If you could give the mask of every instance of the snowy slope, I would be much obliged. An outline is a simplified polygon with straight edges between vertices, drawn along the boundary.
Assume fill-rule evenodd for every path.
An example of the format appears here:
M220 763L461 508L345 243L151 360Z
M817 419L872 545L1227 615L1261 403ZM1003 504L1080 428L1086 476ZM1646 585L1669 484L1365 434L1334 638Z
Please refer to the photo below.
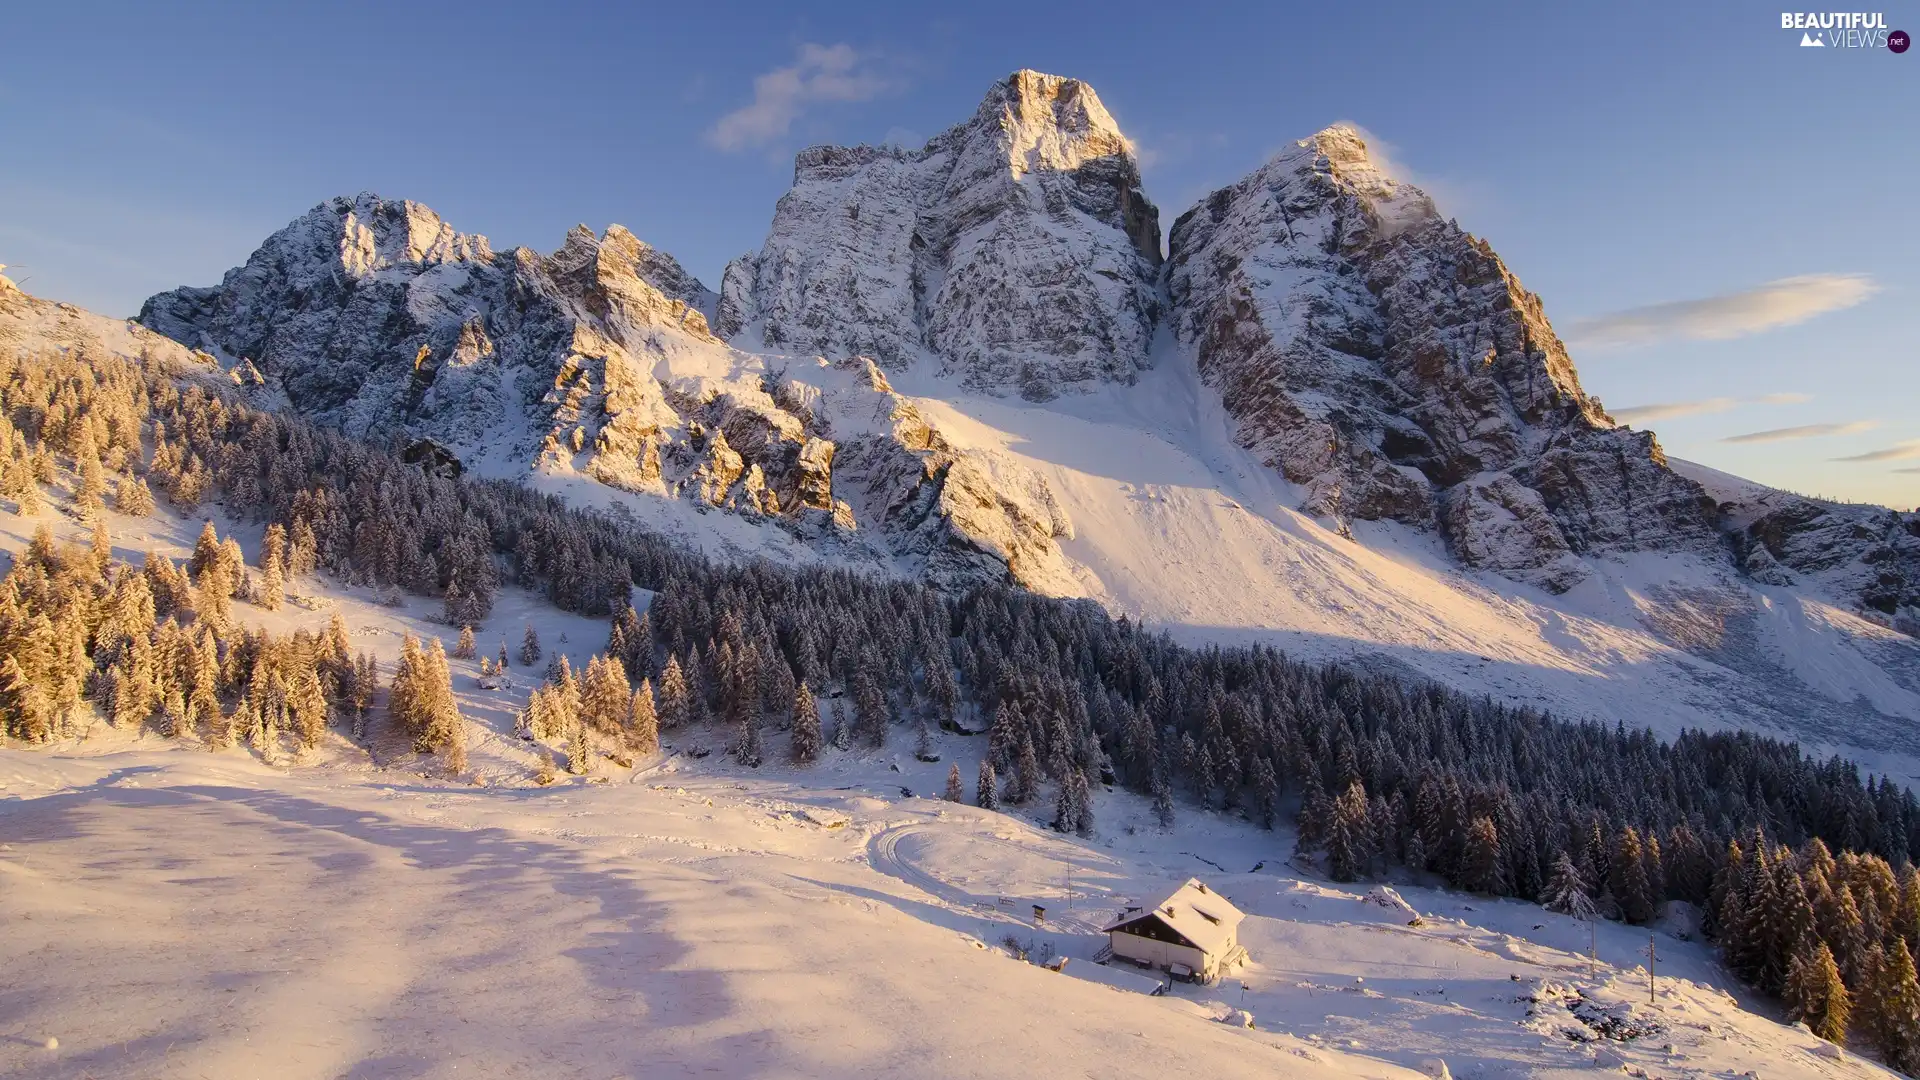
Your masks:
M943 395L915 400L951 440L1018 461L1045 478L1077 528L1062 544L1067 578L1035 584L1061 595L1085 596L1193 641L1268 641L1304 657L1379 661L1472 692L1539 705L1561 715L1648 725L1669 736L1684 728L1749 727L1804 740L1818 752L1837 751L1901 777L1920 777L1920 642L1860 617L1809 590L1761 585L1711 555L1643 553L1590 558L1591 577L1561 595L1457 567L1432 534L1388 522L1355 523L1349 536L1297 510L1300 492L1237 445L1218 399L1175 354L1165 354L1136 389L1111 389L1035 406L955 392L939 382L897 378L896 385Z
M305 757L283 747L272 759L98 725L86 740L0 753L0 963L7 972L0 1074L27 1077L726 1075L996 1077L1012 1075L1406 1077L1425 1075L1561 1077L1614 1061L1663 1077L1868 1077L1889 1075L1862 1060L1821 1057L1819 1041L1726 994L1732 982L1679 920L1659 937L1659 998L1646 1005L1638 929L1600 924L1597 966L1583 958L1589 928L1525 904L1482 901L1416 887L1401 890L1424 921L1288 867L1294 837L1197 810L1162 830L1141 798L1096 791L1097 838L1061 837L1027 817L931 800L951 762L971 776L986 740L941 732L932 747L942 760L831 750L811 769L729 766L719 729L682 729L636 770L596 759L587 775L537 787L534 752L511 732L532 680L516 665L510 687L481 687L473 661L452 662L472 766L456 780L376 717L365 750L334 732ZM1254 960L1223 984L1147 996L1142 974L1096 964L1100 928L1126 905L1156 899L1198 873L1250 914L1240 933ZM324 579L298 578L280 612L235 604L238 619L282 633L342 616L354 643L391 664L404 631L452 637L423 600L392 606ZM604 644L607 622L559 613L523 592L505 588L479 636L483 649L530 626L578 665ZM199 524L164 509L147 518L105 515L116 557L186 556ZM42 522L71 543L88 530L56 510L31 519L0 510L0 552L18 552ZM1600 1035L1602 1013L1645 1031L1625 1042ZM217 521L257 557L259 530ZM1036 960L1067 957L1060 973L1012 957L1007 941ZM771 736L770 761L785 761L784 736ZM1299 543L1352 544L1302 530ZM1049 909L1044 928L1025 918L1034 903Z
M628 1075L1005 1077L1010 1076L1414 1078L1444 1062L1456 1077L1591 1075L1596 1064L1670 1078L1891 1076L1862 1058L1824 1058L1814 1037L1739 1006L1705 946L1660 933L1657 1002L1648 1004L1641 930L1601 923L1596 967L1587 963L1588 927L1534 908L1403 887L1424 925L1407 927L1408 912L1302 877L1273 860L1287 838L1204 817L1163 833L1143 826L1145 807L1129 796L1099 796L1107 841L1065 840L1019 818L900 794L940 767L907 762L905 775L835 754L811 773L731 773L674 759L636 774L540 788L462 786L360 768L277 770L236 751L214 756L132 746L99 755L0 751L0 958L10 977L0 1072L17 1077L599 1076ZM1163 997L1109 987L1146 980L1092 964L1099 924L1130 902L1159 898L1196 873L1250 914L1240 932L1253 960L1218 987L1176 986ZM1596 1033L1601 1011L1647 1030L1623 1042ZM1034 956L1068 956L1062 974L1012 958L1007 939ZM1234 1009L1251 1015L1252 1028L1216 1022ZM1031 903L1048 906L1046 929L1026 920Z

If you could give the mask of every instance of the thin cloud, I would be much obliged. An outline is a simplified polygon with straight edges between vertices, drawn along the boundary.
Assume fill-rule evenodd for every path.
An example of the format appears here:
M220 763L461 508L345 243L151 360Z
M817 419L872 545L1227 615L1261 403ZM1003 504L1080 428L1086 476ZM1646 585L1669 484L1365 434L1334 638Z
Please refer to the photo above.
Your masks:
M1720 397L1688 401L1660 403L1610 410L1610 414L1619 422L1633 424L1692 416L1727 412L1744 406L1770 404L1792 404L1803 403L1810 400L1809 395L1798 393L1776 393L1754 398Z
M1920 439L1904 441L1893 446L1861 454L1836 458L1832 460L1843 462L1876 462L1913 459L1920 458Z
M1723 438L1720 442L1734 444L1764 443L1853 434L1873 430L1881 426L1881 422L1877 420L1859 420L1850 422L1814 424L1757 431Z
M786 136L794 123L811 106L822 103L869 101L887 89L890 80L870 69L870 59L844 43L824 46L810 43L801 45L793 63L755 77L753 102L721 117L706 134L707 141L720 150L732 152L765 145Z
M1568 326L1567 342L1578 347L1600 348L1642 345L1665 340L1720 340L1733 339L1803 322L1822 314L1858 305L1879 291L1879 286L1865 274L1817 274L1783 278L1749 290L1699 299L1664 303L1578 320Z

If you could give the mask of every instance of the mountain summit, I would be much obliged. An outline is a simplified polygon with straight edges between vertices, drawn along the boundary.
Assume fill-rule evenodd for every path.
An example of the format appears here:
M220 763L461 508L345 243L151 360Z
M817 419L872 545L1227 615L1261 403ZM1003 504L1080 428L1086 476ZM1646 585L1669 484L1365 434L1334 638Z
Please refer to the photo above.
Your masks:
M574 229L554 253L498 252L418 204L364 195L327 201L276 233L217 287L179 289L150 299L140 321L191 346L259 365L276 402L359 434L431 439L464 462L500 474L535 468L778 524L805 550L959 584L1006 578L1043 591L1112 597L1099 552L1142 551L1192 523L1159 523L1135 536L1158 502L1146 489L1196 467L1223 493L1247 474L1232 456L1279 481L1257 498L1345 534L1359 521L1394 522L1441 541L1451 563L1565 594L1630 553L1685 556L1768 587L1813 585L1885 624L1920 618L1920 529L1911 516L1729 485L1668 462L1653 434L1618 427L1586 392L1541 303L1487 245L1440 214L1427 194L1386 168L1360 129L1338 124L1300 141L1178 217L1162 258L1158 211L1144 194L1132 146L1089 85L1022 70L994 83L970 118L916 148L820 146L802 151L761 250L730 263L717 294L623 228ZM1136 485L1124 511L1096 501L1086 469ZM1243 555L1212 533L1181 542L1226 545L1211 558L1227 566ZM913 371L924 398L894 392L887 374ZM1006 399L1063 396L1060 405L1024 413ZM1150 345L1164 325L1167 364L1150 374ZM1209 624L1228 615L1184 606L1178 617Z
M1336 125L1297 143L1236 184L1212 193L1173 225L1167 281L1176 333L1235 420L1237 441L1306 490L1305 509L1316 515L1401 522L1440 529L1459 560L1562 592L1586 575L1580 554L1603 551L1714 549L1713 504L1697 485L1669 470L1654 436L1617 428L1586 393L1539 303L1486 244L1439 215L1425 193L1378 168L1358 130Z
M1149 342L1162 310L1155 280L1161 259L1158 211L1143 195L1134 152L1090 86L1076 80L1022 70L993 85L972 118L915 149L815 146L798 154L793 188L780 200L764 247L727 267L716 327L729 338L746 333L770 350L838 356L865 355L894 370L926 355L974 389L1017 389L1028 398L1044 398L1069 387L1131 381L1147 365Z

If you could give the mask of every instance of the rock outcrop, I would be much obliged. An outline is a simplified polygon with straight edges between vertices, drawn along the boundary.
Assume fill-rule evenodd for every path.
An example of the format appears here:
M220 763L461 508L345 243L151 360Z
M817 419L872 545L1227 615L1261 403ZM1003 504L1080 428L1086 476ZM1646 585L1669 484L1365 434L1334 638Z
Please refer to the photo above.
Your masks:
M730 339L750 330L770 350L835 357L867 356L894 370L926 355L969 386L1042 398L1076 385L1131 381L1148 362L1149 342L1161 312L1155 277L1161 261L1158 212L1142 193L1134 153L1090 86L1075 80L1021 70L994 86L971 120L946 131L916 151L891 147L813 147L797 156L793 187L779 202L765 247L727 267L718 304L717 331Z
M1755 486L1721 503L1737 563L1756 581L1772 586L1816 585L1835 596L1854 598L1867 616L1911 635L1920 636L1920 512L1904 513L1884 507L1835 503Z
M1710 552L1718 546L1713 503L1697 485L1670 470L1653 435L1618 428L1586 393L1540 305L1485 243L1441 217L1425 193L1378 170L1357 130L1335 126L1293 146L1239 183L1214 193L1176 221L1171 237L1167 279L1176 338L1193 352L1204 380L1219 390L1240 442L1305 490L1304 510L1336 518L1386 519L1439 528L1460 561L1561 591L1583 576L1578 554L1656 549Z
M1041 478L1010 463L949 447L868 360L793 365L794 374L768 377L760 358L735 351L709 333L706 313L715 297L673 260L616 225L599 235L577 226L551 256L523 249L496 254L483 237L456 232L425 206L366 195L324 203L274 235L217 287L180 289L150 298L139 319L146 328L225 357L236 388L360 436L402 441L428 467L453 473L475 460L508 474L530 467L583 474L603 484L762 518L805 534L865 548L866 554L960 588L989 581L1032 581L1061 557L1054 537L1071 533Z

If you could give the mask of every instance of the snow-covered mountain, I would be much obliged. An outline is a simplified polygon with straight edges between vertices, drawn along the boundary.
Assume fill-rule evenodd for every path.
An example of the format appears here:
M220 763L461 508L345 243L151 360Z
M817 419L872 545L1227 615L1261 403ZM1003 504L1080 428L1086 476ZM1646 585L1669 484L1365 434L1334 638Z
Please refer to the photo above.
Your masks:
M1090 87L1078 81L1021 70L994 86L973 117L912 151L888 147L814 147L799 154L792 190L780 200L763 251L736 260L726 271L717 326L730 337L750 330L768 347L790 352L865 354L896 370L926 355L970 388L1014 387L1037 400L1090 381L1130 382L1145 365L1161 305L1155 279L1161 262L1158 210L1143 196L1132 148Z
M1176 332L1237 423L1237 440L1307 491L1306 509L1323 516L1395 520L1441 531L1458 560L1562 592L1589 572L1578 554L1593 551L1710 551L1716 544L1713 503L1696 484L1669 470L1653 435L1619 429L1586 393L1541 307L1486 244L1439 215L1427 195L1380 172L1354 129L1334 126L1290 148L1238 183L1215 193L1175 222L1169 278Z
M1736 724L1789 733L1905 774L1920 774L1913 736L1920 700L1920 516L1800 498L1665 459L1653 434L1618 427L1584 390L1541 305L1487 245L1438 215L1424 193L1384 172L1353 128L1328 128L1181 215L1162 264L1153 210L1122 132L1084 83L1021 71L993 87L973 118L914 151L866 147L804 150L762 251L732 263L717 296L622 228L573 231L556 253L497 252L417 205L364 196L325 203L277 234L219 286L154 296L139 322L265 376L257 396L364 434L433 440L471 469L525 477L577 500L621 503L654 527L721 554L842 563L954 585L1001 578L1159 623L1195 640L1268 640L1312 657L1362 657L1503 698L1660 729Z

